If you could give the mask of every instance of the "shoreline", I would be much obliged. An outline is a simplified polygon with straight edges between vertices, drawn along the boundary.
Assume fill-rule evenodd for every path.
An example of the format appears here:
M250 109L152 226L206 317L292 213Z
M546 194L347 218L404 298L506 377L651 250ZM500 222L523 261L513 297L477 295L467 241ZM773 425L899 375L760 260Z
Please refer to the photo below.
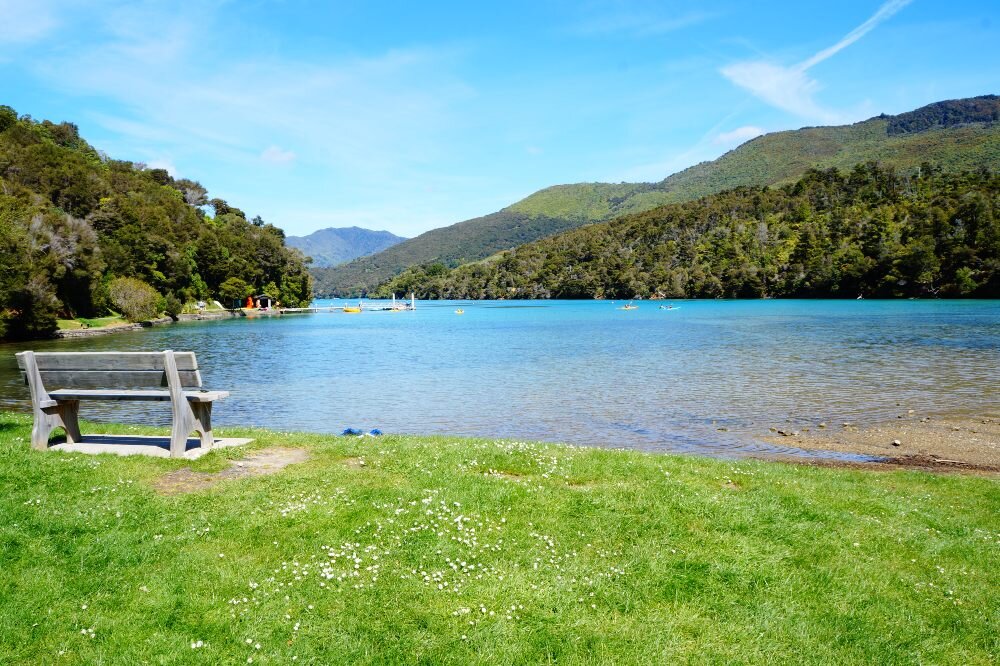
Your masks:
M170 317L162 317L147 321L96 328L65 329L57 331L53 339L73 339L104 336L118 333L138 331L156 326L188 321L201 321L226 319L239 317L242 315L227 311L213 311L203 313L179 314L176 320Z
M948 415L928 416L859 427L852 424L840 424L836 427L790 433L783 435L752 438L759 442L797 448L814 454L747 452L737 458L813 467L863 470L872 472L906 470L942 474L956 474L1000 478L1000 416ZM560 446L598 451L613 450L667 456L679 456L710 460L728 460L726 455L714 455L708 452L646 451L639 449L590 446L557 441L539 440L534 444ZM479 438L436 433L406 433L385 433L390 436L425 438L443 437L449 439L474 440ZM22 416L30 419L30 411L7 408L0 409L0 415ZM339 437L336 433L301 431L300 436ZM846 453L870 457L870 459L847 459L823 454ZM132 423L100 422L109 427L134 428L143 427ZM221 426L228 430L235 426ZM261 426L245 426L256 429Z
M917 415L908 410L892 421L861 427L846 423L829 426L822 424L815 429L788 432L778 431L776 435L763 438L764 442L818 452L827 451L859 454L879 457L869 462L820 459L805 464L865 469L909 469L926 471L1000 475L1000 416L989 414L975 416L967 414ZM802 462L801 458L790 456L768 456L765 458L788 462Z

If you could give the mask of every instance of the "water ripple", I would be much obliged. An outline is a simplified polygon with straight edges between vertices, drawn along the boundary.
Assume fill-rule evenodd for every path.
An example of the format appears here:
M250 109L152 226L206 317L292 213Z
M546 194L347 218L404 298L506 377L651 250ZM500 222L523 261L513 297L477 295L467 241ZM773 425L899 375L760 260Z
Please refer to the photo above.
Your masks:
M561 441L587 445L734 456L761 453L808 454L760 442L770 426L806 428L821 421L871 423L890 419L906 408L932 413L978 410L997 403L1000 391L1000 301L688 301L675 311L660 310L652 302L628 313L607 302L461 302L465 316L454 315L455 303L418 304L417 312L301 315L276 318L190 323L86 340L0 345L0 408L25 410L27 393L16 371L12 353L22 348L72 350L125 350L190 349L196 351L208 386L231 390L233 397L217 405L216 422L335 433L347 427L378 428L388 432L432 433ZM170 412L153 405L87 404L88 417L165 424Z

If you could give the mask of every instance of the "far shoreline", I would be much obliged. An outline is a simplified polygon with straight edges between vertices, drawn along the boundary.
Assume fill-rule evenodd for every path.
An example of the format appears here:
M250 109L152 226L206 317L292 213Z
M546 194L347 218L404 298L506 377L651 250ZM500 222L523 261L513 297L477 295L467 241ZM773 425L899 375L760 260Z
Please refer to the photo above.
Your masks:
M157 326L167 325L182 322L218 320L236 318L243 316L234 311L209 311L202 313L179 314L176 319L168 316L140 322L128 323L99 327L57 330L54 336L48 340L75 339L97 337L127 332L133 332ZM18 342L31 342L31 339Z

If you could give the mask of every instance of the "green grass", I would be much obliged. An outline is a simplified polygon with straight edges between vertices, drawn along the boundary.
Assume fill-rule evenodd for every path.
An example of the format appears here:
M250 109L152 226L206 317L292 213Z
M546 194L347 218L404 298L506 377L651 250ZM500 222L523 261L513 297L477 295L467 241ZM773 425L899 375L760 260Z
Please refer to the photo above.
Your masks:
M95 318L61 319L58 320L58 328L61 330L85 328L97 328L115 325L128 324L128 321L118 315L113 315L109 316Z
M750 461L727 461L501 441L401 436L354 438L232 429L224 434L255 437L253 448L281 445L308 448L313 459L272 476L228 481L199 493L164 498L150 486L158 476L188 464L172 460L34 452L28 446L30 423L24 416L0 415L0 663L210 664L333 663L948 663L995 664L999 654L1000 491L998 480L904 472L867 472ZM190 464L199 471L217 470L246 450L229 449ZM100 432L164 432L124 426L89 426Z

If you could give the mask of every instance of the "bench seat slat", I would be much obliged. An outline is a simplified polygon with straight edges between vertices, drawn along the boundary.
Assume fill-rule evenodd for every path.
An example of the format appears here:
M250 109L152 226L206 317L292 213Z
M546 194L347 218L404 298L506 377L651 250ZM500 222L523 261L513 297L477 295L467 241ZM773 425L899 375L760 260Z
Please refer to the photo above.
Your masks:
M129 370L164 370L163 352L38 352L34 354L37 367L42 371L51 370L89 370L93 371L102 370L124 371ZM193 371L198 369L197 361L194 352L174 352L175 362L179 371ZM21 370L26 369L20 356L18 362Z
M164 370L130 370L120 371L98 370L43 370L39 372L45 387L79 388L103 388L112 386L126 388L149 388L168 385ZM202 386L200 371L177 371L183 387L198 387ZM27 383L27 372L23 374Z
M44 384L48 387L79 388L101 388L113 386L125 388L148 388L167 385L166 373L162 370L134 370L118 371L96 370L91 371L73 370L56 370L52 371L39 371ZM177 371L183 387L202 387L200 372L196 371Z
M50 391L49 395L54 401L77 400L89 400L93 399L127 401L170 401L170 392L166 390L125 390L107 389L91 390L69 389L61 389L54 391ZM229 391L205 390L198 391L185 391L184 395L187 400L193 402L210 402L228 397Z

